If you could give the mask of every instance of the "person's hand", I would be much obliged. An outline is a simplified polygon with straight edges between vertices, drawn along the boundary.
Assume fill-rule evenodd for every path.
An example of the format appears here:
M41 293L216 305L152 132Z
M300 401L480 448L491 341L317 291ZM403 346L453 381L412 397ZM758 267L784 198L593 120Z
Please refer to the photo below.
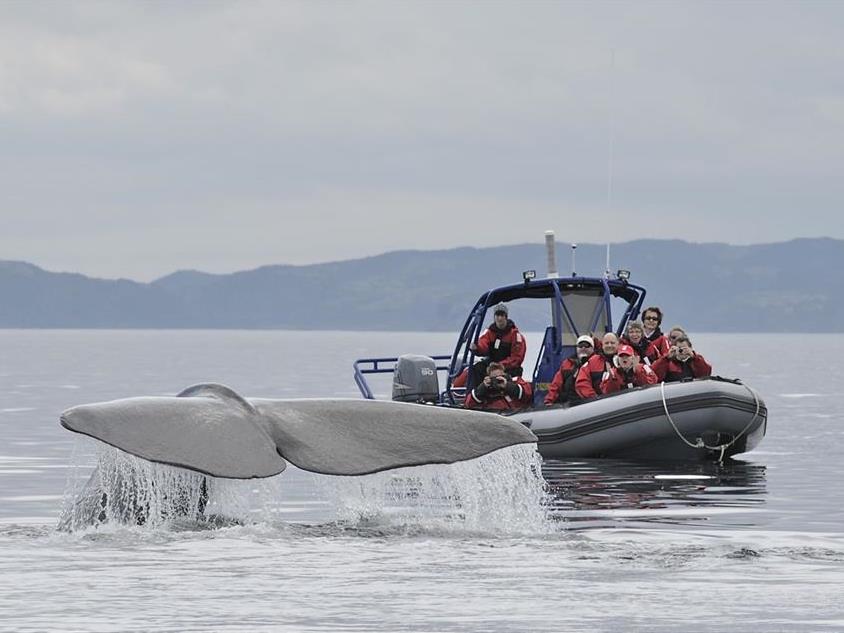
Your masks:
M691 349L686 349L684 350L678 350L677 355L677 359L684 362L690 359L694 355L694 351Z
M473 352L477 351L477 346L475 342L474 341L469 344L469 349Z
M679 356L677 356L678 352L678 348L675 346L671 346L668 352L667 357L671 359L675 359Z
M492 385L492 380L490 376L485 376L483 380L484 385L487 387L491 387Z

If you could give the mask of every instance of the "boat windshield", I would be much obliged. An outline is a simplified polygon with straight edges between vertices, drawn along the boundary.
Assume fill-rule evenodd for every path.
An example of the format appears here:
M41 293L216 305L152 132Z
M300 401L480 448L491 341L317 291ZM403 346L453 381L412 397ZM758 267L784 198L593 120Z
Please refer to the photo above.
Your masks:
M608 317L605 305L603 289L599 288L590 288L564 292L563 297L566 313L565 317L561 319L562 323L562 345L567 346L574 346L577 338L580 334L592 332L607 332Z

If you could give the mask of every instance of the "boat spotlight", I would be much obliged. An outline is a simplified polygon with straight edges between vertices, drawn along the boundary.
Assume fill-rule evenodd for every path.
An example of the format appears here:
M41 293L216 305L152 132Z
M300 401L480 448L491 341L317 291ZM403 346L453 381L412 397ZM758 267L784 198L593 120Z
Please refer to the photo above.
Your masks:
M536 271L534 270L527 270L522 273L523 279L525 284L527 284L532 280L536 278Z
M618 270L617 273L617 278L620 280L625 281L629 280L631 274L629 270Z

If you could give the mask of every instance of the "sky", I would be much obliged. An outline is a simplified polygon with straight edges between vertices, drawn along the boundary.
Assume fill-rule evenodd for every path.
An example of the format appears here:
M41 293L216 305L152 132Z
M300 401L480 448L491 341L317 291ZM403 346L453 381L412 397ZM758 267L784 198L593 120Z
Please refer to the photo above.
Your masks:
M642 238L678 238L696 242L761 243L822 236L844 239L844 2L294 2L95 2L7 0L0 5L0 260L24 260L50 270L148 281L183 268L223 273L272 264L301 264L357 258L389 251L541 242L548 228L563 242L620 242Z

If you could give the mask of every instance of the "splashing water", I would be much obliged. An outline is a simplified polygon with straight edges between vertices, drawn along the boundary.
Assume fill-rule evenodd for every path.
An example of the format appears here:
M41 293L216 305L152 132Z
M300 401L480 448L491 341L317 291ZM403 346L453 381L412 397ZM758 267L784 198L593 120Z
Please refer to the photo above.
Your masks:
M77 467L71 477L58 526L60 530L73 531L110 523L130 525L142 525L154 528L174 522L204 524L244 523L273 519L276 508L273 502L281 497L279 477L257 480L232 480L216 478L181 468L150 462L97 442L95 468L88 478L80 476L81 469Z
M541 472L541 459L532 445L505 448L474 460L447 465L430 465L392 470L365 476L343 477L302 473L298 474L327 505L334 520L346 525L384 528L506 533L527 533L548 532L550 524L546 521L547 491ZM59 525L60 530L73 531L110 524L137 525L149 528L191 525L198 526L277 522L284 512L283 475L266 479L236 480L215 478L181 468L150 462L97 442L86 469L80 468L80 457L76 455L76 471L69 484Z
M339 520L359 524L376 525L380 527L437 529L492 533L544 533L553 529L546 518L547 496L546 485L541 473L542 460L533 445L520 445L499 450L480 458L448 465L430 465L392 470L360 477L324 477L319 481L332 502Z

